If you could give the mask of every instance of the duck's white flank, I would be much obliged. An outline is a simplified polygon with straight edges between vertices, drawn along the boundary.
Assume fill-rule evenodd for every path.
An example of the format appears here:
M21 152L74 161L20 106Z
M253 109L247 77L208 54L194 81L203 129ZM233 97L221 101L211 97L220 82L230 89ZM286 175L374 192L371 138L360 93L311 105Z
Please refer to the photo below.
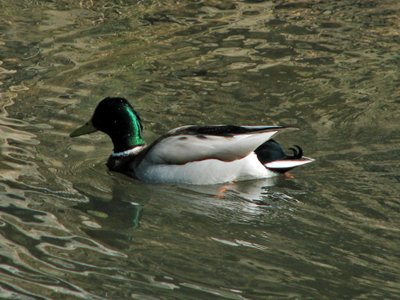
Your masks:
M135 174L138 179L149 182L170 183L189 184L202 185L254 179L269 178L277 175L277 173L270 171L262 165L258 159L256 154L252 152L244 158L228 162L226 162L216 159L209 159L187 163L182 165L155 164L145 159L139 165L135 170Z

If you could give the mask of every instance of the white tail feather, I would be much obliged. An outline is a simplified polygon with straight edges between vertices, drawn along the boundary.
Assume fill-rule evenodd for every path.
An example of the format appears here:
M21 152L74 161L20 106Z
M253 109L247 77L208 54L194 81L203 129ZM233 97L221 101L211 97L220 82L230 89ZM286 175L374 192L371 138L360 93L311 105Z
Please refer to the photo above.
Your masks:
M275 170L273 169L280 170L289 169L306 164L307 164L314 161L314 159L306 157L303 157L299 159L287 160L278 160L274 161L264 164L268 169Z

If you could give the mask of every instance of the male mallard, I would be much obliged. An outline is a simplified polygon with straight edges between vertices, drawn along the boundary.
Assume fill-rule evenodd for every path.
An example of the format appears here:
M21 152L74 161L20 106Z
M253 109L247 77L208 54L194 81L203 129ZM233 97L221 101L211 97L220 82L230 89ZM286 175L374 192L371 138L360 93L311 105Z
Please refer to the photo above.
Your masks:
M254 179L268 178L287 171L293 168L313 161L313 159L304 157L302 149L298 146L291 148L293 155L287 155L276 141L271 139L274 135L287 128L280 126L244 126L222 125L203 126L189 125L174 129L159 138L147 147L142 137L143 129L140 118L133 108L126 99L109 97L102 100L98 105L90 121L70 134L71 138L99 130L110 136L114 146L113 152L106 163L110 170L117 171L146 182L197 184L213 184Z

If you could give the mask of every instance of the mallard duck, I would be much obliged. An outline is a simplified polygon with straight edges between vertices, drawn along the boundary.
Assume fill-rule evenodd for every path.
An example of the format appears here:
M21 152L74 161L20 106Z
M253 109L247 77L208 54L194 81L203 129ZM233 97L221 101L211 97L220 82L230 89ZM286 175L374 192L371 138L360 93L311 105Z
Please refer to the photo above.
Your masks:
M292 155L286 154L278 143L271 138L278 133L289 128L282 126L250 126L216 125L205 126L189 125L173 129L147 146L142 136L143 128L139 115L125 98L108 97L102 100L96 108L92 117L88 122L71 133L71 138L101 130L111 138L114 148L107 162L108 168L146 182L205 185L255 179L268 178L286 172L292 168L312 162L313 159L303 156L303 150L298 146L294 146Z

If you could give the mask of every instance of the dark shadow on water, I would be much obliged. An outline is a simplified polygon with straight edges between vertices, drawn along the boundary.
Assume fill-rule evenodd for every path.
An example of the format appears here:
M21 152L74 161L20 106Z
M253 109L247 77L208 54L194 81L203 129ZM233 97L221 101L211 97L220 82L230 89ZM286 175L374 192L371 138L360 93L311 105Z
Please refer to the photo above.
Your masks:
M123 248L125 244L133 241L132 230L139 228L143 210L143 203L138 203L134 201L133 196L128 194L131 189L127 189L126 185L115 183L112 188L111 199L107 193L104 197L92 194L85 190L79 191L88 198L90 202L82 203L78 203L74 208L89 216L93 221L86 222L86 226L80 228L91 237L95 239L118 248Z
M266 179L214 185L199 186L191 185L168 185L143 183L117 174L112 181L111 193L104 193L104 197L84 187L75 188L90 201L77 204L73 207L88 216L88 220L82 221L86 226L80 227L84 232L96 240L117 248L122 249L128 244L135 241L135 231L140 229L141 223L151 224L169 218L180 220L183 215L190 214L198 219L209 218L223 224L258 224L287 214L299 201L285 193L283 189L274 187L286 180L281 177L277 177Z

